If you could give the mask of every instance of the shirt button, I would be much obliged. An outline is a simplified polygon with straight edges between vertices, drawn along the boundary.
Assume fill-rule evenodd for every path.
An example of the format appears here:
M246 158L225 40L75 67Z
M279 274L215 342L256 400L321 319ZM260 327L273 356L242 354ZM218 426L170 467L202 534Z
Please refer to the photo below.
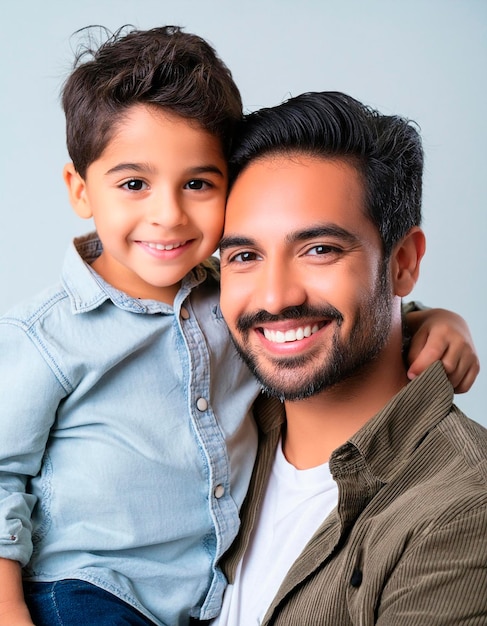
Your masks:
M214 494L215 498L219 499L220 498L224 495L225 490L223 486L223 485L220 484L216 486L214 490Z
M185 320L189 319L190 315L189 311L186 308L182 307L181 306L180 313L181 318Z
M363 576L362 572L359 568L355 568L352 574L351 578L350 583L353 587L358 588L362 584Z
M208 408L208 403L206 399L204 398L198 398L197 402L196 403L197 409L202 412L207 410Z

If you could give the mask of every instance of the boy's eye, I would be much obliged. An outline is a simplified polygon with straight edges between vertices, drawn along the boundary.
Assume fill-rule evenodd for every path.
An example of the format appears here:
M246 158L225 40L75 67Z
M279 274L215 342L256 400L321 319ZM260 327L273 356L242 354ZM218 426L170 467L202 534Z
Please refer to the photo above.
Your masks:
M195 180L191 180L186 183L185 188L192 190L201 190L209 186L209 185L206 181L199 179L193 179Z
M147 188L147 184L143 181L139 179L132 179L123 183L122 187L130 191L141 191Z

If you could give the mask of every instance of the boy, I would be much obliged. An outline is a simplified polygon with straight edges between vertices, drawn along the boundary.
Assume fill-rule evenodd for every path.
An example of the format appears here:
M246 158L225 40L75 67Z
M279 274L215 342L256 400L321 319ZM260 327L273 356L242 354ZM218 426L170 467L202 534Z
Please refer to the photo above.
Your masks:
M241 98L227 68L207 43L172 26L114 36L71 74L63 90L63 104L67 121L67 143L72 162L63 171L73 208L83 218L94 218L97 233L77 240L66 256L61 284L7 314L0 322L1 385L16 394L3 393L0 453L0 580L1 624L187 624L192 616L207 620L218 613L225 582L217 563L238 532L240 506L248 485L256 450L256 434L250 410L259 388L234 352L219 310L216 265L206 260L217 246L222 231L227 187L227 159L234 124L241 118ZM21 585L21 565L23 569L25 605Z

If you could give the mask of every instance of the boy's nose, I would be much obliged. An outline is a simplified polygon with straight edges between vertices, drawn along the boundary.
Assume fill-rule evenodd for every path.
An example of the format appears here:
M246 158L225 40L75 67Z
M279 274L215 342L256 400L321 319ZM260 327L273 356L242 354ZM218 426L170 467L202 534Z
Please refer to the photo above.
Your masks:
M147 215L147 219L154 225L162 226L168 229L187 224L188 220L183 204L177 194L173 193L164 193L154 197Z

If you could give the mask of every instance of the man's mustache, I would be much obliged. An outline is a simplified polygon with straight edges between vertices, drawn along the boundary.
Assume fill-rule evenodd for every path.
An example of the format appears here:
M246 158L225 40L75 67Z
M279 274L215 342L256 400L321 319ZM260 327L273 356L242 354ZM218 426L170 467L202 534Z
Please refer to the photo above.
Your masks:
M236 323L237 331L244 332L256 326L271 322L276 322L294 319L311 318L336 320L339 327L343 321L343 316L338 309L327 303L326 305L318 307L312 307L307 305L295 306L284 309L278 314L272 314L263 309L253 313L245 314L239 317Z

